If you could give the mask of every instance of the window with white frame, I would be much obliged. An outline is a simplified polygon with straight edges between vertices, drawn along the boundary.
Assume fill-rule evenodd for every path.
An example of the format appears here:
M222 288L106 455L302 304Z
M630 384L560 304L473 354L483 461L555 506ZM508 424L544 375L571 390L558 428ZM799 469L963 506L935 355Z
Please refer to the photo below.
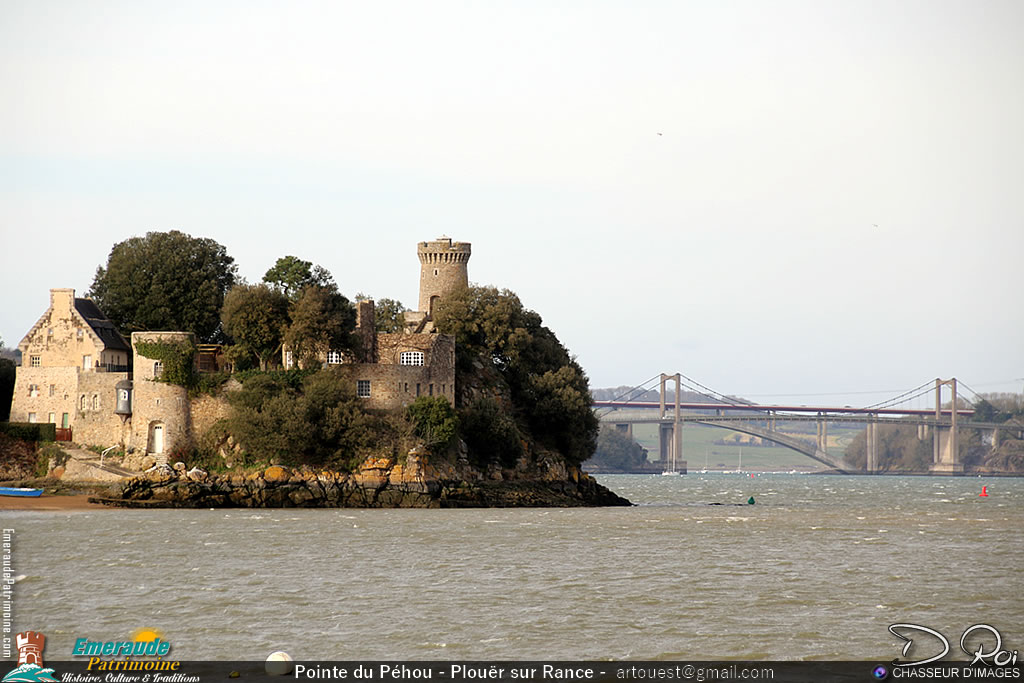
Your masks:
M29 397L37 397L39 394L39 386L35 384L29 384Z
M332 350L327 353L327 364L343 364L343 356L341 352L336 350Z
M41 363L41 357L38 355L30 355L30 367L40 367Z
M361 398L366 398L370 397L371 384L370 380L357 380L357 396Z
M400 353L400 364L407 366L424 366L424 353L421 351L406 351Z
M37 421L37 414L33 412L29 412L31 413L28 413L28 422L31 423L36 423Z
M160 361L156 361L153 368L154 378L161 378L163 371L163 363Z
M290 369L294 366L294 362L293 355L292 351L288 350L289 351L285 351L285 355L284 362L286 369Z

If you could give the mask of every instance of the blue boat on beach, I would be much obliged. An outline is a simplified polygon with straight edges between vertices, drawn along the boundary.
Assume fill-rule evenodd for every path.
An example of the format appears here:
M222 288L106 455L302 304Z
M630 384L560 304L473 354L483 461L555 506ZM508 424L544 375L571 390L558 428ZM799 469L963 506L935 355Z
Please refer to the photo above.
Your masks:
M0 487L0 495L27 497L39 497L44 490L37 488Z

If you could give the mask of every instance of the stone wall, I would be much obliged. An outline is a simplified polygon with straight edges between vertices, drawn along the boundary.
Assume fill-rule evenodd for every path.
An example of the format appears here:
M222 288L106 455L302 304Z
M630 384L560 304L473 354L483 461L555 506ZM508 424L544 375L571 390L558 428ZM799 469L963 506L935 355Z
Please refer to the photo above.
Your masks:
M338 366L338 372L349 379L357 390L359 381L369 381L370 396L365 398L367 408L376 409L391 409L407 406L419 396L445 396L453 405L455 398L453 377L439 375L429 366L412 366L373 364L357 364L359 365Z
M455 397L454 336L439 334L377 334L377 364L359 364L346 370L355 382L362 380L370 382L370 395L367 399L367 406L371 408L396 408L406 406L420 396L444 396L454 405ZM402 353L418 352L423 354L423 365L401 365Z
M230 405L226 396L222 394L214 396L205 394L191 400L190 408L193 437L198 440L205 434L219 421L228 417L230 413Z
M63 415L67 413L69 426L74 426L78 395L78 377L81 371L76 367L31 367L23 366L16 368L16 375L10 419L15 422L50 422L49 414L54 413L54 421L59 428L63 423ZM29 418L34 414L34 419Z
M116 406L116 393L115 386L118 382L129 378L129 373L80 372L78 376L78 393L72 437L75 443L106 447L114 445L125 446L130 434L130 425L113 412Z
M133 382L133 406L131 436L129 445L138 450L156 453L170 453L179 448L189 448L192 444L192 439L189 398L186 388L149 379L137 380ZM155 431L158 427L162 432L162 449L154 445Z
M396 365L401 364L401 354L405 352L418 351L424 353L424 364L435 368L442 372L454 372L455 352L455 344L453 335L437 334L409 334L395 333L387 334L383 333L377 335L377 363Z

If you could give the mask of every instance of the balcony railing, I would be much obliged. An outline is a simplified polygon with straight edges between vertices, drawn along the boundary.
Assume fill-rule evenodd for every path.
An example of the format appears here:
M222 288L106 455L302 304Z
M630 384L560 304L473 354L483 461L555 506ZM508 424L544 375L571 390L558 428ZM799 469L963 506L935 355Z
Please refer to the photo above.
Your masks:
M97 372L131 372L131 366L127 365L105 364L98 364L93 368Z

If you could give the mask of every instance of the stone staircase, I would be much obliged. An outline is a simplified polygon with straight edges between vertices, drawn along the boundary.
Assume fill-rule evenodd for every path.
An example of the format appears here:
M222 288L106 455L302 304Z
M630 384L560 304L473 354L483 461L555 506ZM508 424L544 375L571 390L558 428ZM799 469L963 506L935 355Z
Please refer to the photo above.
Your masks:
M99 455L91 451L63 444L62 449L70 457L65 465L65 476L71 479L90 481L99 481L116 482L126 478L137 476L138 472L133 472L105 462L101 464L101 459Z

